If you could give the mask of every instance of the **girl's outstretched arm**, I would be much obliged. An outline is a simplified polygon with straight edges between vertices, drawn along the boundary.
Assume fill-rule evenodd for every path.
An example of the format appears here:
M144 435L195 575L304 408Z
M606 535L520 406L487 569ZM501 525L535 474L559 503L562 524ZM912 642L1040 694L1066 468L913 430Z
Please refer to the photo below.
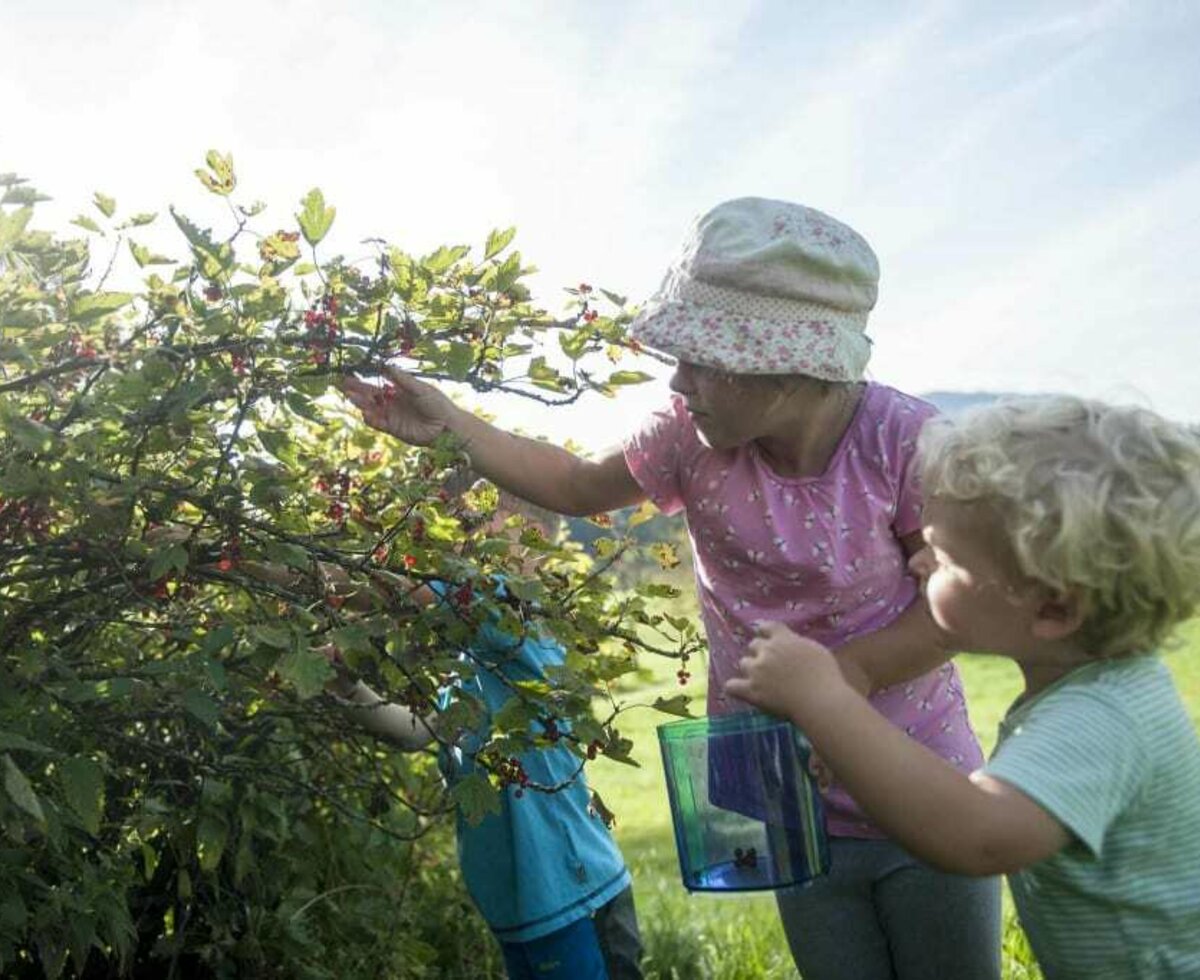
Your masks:
M741 676L726 683L728 693L793 722L808 736L814 747L852 797L881 828L919 858L944 871L979 876L1011 872L1052 856L1070 841L1069 831L1021 791L980 771L967 777L880 715L844 679L833 654L821 645L797 635L778 623L762 624L741 665Z
M590 459L581 458L555 445L509 433L460 408L436 388L396 368L388 367L384 373L391 387L382 388L351 377L344 381L343 392L362 413L366 423L412 444L427 445L446 432L460 439L473 470L515 495L560 514L579 516L610 511L642 501L646 495L627 468L622 450L615 448Z

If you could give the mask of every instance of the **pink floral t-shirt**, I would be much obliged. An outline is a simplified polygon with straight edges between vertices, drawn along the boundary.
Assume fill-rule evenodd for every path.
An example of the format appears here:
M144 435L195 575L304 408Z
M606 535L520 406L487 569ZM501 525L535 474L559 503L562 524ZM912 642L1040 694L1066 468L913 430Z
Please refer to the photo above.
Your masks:
M754 443L724 452L703 445L679 397L655 413L624 443L625 458L633 476L664 514L685 513L693 550L700 607L710 647L708 710L712 715L747 709L745 704L724 695L724 683L734 674L758 620L774 620L832 647L890 624L916 599L919 585L908 572L900 538L920 529L921 501L913 462L918 432L935 408L889 387L868 383L853 420L821 477L784 477L775 473ZM877 692L870 700L885 717L959 768L969 772L982 764L982 755L969 722L959 675L949 662L927 675ZM883 837L836 785L825 798L830 832L838 836Z

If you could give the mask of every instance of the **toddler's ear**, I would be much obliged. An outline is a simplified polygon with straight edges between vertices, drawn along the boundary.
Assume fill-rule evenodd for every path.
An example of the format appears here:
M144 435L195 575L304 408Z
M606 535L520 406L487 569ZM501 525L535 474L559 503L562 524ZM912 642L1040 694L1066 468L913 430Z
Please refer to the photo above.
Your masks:
M1042 600L1035 614L1032 630L1035 637L1040 640L1051 641L1062 640L1074 633L1082 626L1086 615L1085 604L1077 594L1071 593L1048 592Z

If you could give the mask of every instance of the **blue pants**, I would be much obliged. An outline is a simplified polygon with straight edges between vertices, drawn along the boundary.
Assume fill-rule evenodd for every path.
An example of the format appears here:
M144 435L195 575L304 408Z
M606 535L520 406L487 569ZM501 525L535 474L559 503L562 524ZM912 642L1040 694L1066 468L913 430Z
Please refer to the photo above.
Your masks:
M631 888L627 889L594 913L546 936L524 943L500 942L507 974L510 980L640 980L641 946Z
M999 878L973 878L934 871L891 841L832 838L831 842L831 872L807 887L777 893L777 902L794 961L805 980L999 980L1001 973L1001 891Z

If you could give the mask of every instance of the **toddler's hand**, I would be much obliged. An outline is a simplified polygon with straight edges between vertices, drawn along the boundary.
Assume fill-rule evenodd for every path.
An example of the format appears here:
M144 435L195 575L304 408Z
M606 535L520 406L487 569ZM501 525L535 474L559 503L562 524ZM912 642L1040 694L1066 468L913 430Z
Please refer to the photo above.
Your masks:
M845 684L832 652L821 644L798 635L780 623L770 622L757 625L755 638L749 645L747 654L739 661L741 676L729 680L725 686L726 693L756 706L772 714L799 722L806 705L821 697L830 684Z

